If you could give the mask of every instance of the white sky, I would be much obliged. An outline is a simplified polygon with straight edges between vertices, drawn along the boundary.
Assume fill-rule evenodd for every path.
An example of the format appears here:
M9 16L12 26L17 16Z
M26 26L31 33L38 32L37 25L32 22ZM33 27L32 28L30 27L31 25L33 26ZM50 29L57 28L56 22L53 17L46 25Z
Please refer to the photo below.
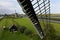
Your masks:
M17 0L0 0L0 14L3 13L14 13L16 9L16 12L21 13L23 13L21 8L18 3ZM60 0L51 0L51 13L60 13Z

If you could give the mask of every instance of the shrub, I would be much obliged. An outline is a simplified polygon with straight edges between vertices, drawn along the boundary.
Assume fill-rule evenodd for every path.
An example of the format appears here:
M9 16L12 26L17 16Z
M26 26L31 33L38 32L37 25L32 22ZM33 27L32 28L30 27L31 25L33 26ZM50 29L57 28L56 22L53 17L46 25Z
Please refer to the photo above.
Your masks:
M3 30L9 30L9 28L5 27L7 28L3 28Z
M24 33L27 35L33 36L31 35L33 34L31 30L26 29Z
M20 27L20 32L23 33L24 33L24 32L26 29L26 27Z

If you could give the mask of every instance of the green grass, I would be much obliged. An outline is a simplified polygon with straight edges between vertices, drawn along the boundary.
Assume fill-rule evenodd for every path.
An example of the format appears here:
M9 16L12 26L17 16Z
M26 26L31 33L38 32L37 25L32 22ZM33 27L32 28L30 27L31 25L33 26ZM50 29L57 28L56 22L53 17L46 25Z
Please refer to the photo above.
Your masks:
M37 33L32 23L31 22L28 18L17 18L17 19L13 19L14 21L13 22L11 18L4 18L2 21L0 21L0 40L33 40L33 38L30 38L29 36L26 36L25 34L22 34L18 32L17 33L12 33L8 31L5 31L3 30L1 32L2 26L10 27L12 24L16 24L20 26L25 26L28 29L32 31L33 33ZM55 33L56 35L60 36L60 24L57 23L51 23L53 27L55 30L57 32ZM42 25L42 28L44 28L44 25L43 22L41 20L40 23ZM34 38L34 40L36 39L36 40L38 40L37 38ZM40 39L39 40L40 40Z
M23 34L15 33L11 33L8 31L2 31L1 36L0 34L0 39L3 40L31 40L29 37Z
M20 19L15 19L16 23L17 23L21 26L25 26L26 27L35 33L36 33L36 30L35 30L33 25L31 21L27 18L18 18Z
M60 36L60 23L52 22L50 23L51 25L54 29L56 33L54 33L58 36ZM40 21L40 23L43 29L44 30L46 23L45 21L44 23L44 25L42 21Z
M14 21L12 21L12 18L4 18L2 21L0 21L0 29L1 29L0 31L0 38L1 40L33 40L33 38L31 38L28 36L24 34L22 34L18 32L17 33L12 33L8 31L4 31L4 30L2 30L2 28L3 26L10 27L12 24L16 24L20 26L24 26L27 27L27 29L31 30L33 33L36 33L35 29L34 28L33 24L31 22L28 18L18 18L18 19L14 19ZM2 30L2 31L1 30Z
M58 23L51 23L56 32L55 34L59 36L60 36L60 24Z
M51 14L52 17L60 17L60 14Z

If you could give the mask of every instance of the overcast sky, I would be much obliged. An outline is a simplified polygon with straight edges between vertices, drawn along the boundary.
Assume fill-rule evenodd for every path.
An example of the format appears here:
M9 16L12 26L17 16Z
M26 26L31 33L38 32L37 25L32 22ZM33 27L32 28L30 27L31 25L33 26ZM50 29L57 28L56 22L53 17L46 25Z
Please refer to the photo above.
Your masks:
M3 13L14 13L16 9L16 12L21 13L23 13L21 8L18 3L17 0L0 0L0 14ZM60 0L51 0L51 13L60 13Z

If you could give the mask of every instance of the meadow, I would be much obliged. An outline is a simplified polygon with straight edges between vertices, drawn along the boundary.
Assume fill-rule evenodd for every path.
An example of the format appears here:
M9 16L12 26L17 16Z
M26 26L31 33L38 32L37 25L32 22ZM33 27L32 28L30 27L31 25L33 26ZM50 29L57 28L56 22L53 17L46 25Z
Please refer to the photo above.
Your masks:
M15 24L19 26L17 27L23 26L30 30L35 34L37 34L36 29L35 29L33 24L32 23L29 19L30 18L14 18L16 19L9 18L5 18L1 20L0 23L0 40L41 40L39 36L37 35L33 35L33 37L28 36L23 33L18 32L14 33L16 32L11 33L9 30L3 30L3 28L1 27L6 26L7 28L11 27L12 24ZM51 22L52 26L56 32L54 33L58 36L60 36L60 24L56 23L52 23ZM40 24L42 25L42 29L43 27L44 26L42 22L40 20Z

